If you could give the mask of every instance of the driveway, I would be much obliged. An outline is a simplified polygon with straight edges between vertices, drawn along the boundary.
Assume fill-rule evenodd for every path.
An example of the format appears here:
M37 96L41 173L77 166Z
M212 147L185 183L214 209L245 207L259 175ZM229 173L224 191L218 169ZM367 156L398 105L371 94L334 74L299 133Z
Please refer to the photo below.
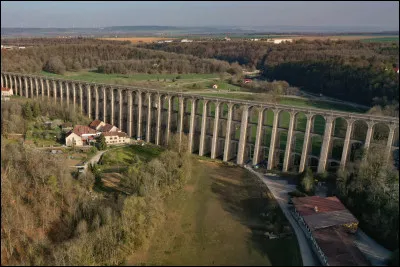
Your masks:
M98 161L99 161L102 154L108 151L109 150L105 150L101 151L98 151L89 161L85 163L84 168L86 172L88 165L89 167L89 163L92 164L98 163Z
M364 254L370 261L373 266L385 266L387 265L386 261L390 259L391 255L391 251L388 250L376 242L371 238L367 235L359 228L357 231L356 235L356 239L355 243L357 246Z
M290 213L287 203L289 199L288 192L295 190L295 185L289 185L286 181L282 180L274 180L270 177L266 175L261 174L253 170L251 167L245 166L248 170L259 177L267 186L271 192L274 196L283 212L288 220L292 226L295 232L299 245L301 256L302 256L303 266L319 266L321 265L319 261L314 254L312 249L304 233Z

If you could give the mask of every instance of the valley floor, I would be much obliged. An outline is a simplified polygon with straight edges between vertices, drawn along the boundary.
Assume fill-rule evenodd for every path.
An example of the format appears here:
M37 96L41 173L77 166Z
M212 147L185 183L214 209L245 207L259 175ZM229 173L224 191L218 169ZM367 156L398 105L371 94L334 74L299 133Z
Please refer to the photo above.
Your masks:
M200 160L195 163L192 177L183 190L169 197L166 202L167 210L166 218L164 222L155 233L147 247L133 254L127 261L126 265L256 265L260 266L271 265L303 265L296 240L288 223L278 207L276 201L266 187L245 169L238 167L232 167L214 162ZM269 222L260 220L260 213L265 212L270 214L278 210L274 221L283 226L290 237L269 240L264 234Z

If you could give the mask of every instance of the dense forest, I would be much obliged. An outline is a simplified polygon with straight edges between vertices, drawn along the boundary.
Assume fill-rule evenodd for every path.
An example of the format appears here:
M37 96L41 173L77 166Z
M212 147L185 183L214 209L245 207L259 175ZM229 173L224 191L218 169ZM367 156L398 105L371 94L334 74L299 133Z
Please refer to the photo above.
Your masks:
M183 186L191 173L191 160L184 149L179 150L178 136L172 136L169 149L163 152L156 158L148 162L143 162L138 159L123 174L123 184L128 193L108 193L96 190L95 187L101 185L102 174L97 165L93 165L87 173L71 173L63 158L37 149L31 149L18 142L5 142L4 138L8 131L19 132L11 127L17 127L20 132L24 133L23 125L35 119L38 115L59 116L63 118L58 108L45 104L38 106L34 102L16 103L11 101L1 106L2 125L8 124L6 132L2 126L1 159L1 225L1 265L115 265L122 264L126 256L134 252L149 240L155 228L164 218L163 202L165 197ZM66 111L64 120L83 119ZM184 135L182 145L187 147L187 139ZM11 119L16 121L12 126L8 123Z
M384 106L399 103L399 82L398 75L393 68L399 61L398 43L363 43L359 41L323 41L319 40L311 41L301 40L277 45L263 42L234 41L224 42L206 42L154 44L142 44L137 47L120 42L93 39L89 38L66 38L62 39L48 38L20 39L20 42L30 43L37 46L21 50L9 50L2 52L2 66L5 71L30 73L45 70L61 74L65 71L85 69L95 69L99 72L108 74L115 73L125 74L134 73L172 73L176 74L195 73L219 73L228 72L234 75L241 76L243 67L249 71L256 68L262 71L261 77L267 80L285 80L291 85L307 91L369 106L378 105ZM56 68L49 68L50 63L55 63ZM56 43L61 45L52 45Z
M399 101L399 84L398 75L393 69L394 65L398 64L399 58L399 48L398 43L363 43L359 41L325 41L317 40L313 41L300 40L290 43L284 43L279 45L262 42L247 42L241 41L184 43L144 44L139 46L152 49L192 55L205 58L213 58L227 61L231 63L237 62L250 70L257 68L261 70L264 78L270 80L284 80L293 85L308 91L362 104L367 105L379 104L383 106Z
M3 71L30 73L40 72L42 70L48 69L49 65L56 65L57 73L62 74L63 71L95 68L100 72L105 73L171 73L175 74L190 73L220 73L225 72L240 73L241 69L231 65L227 62L214 59L202 59L198 57L190 55L184 55L123 45L106 45L102 44L96 45L74 45L41 46L28 48L23 50L9 50L2 52L1 62Z
M72 44L87 45L91 45L96 44L94 45L107 44L128 44L126 45L132 44L128 41L106 40L91 38L83 37L61 38L62 37L56 38L45 38L36 37L34 38L2 38L0 42L4 45L25 46L40 46L55 45L66 44L70 45Z

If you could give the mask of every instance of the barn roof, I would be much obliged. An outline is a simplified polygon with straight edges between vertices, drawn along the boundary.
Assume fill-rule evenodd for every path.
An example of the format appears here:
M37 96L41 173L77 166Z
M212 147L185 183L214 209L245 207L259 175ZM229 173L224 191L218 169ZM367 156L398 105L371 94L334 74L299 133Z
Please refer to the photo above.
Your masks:
M294 206L296 210L303 218L305 222L312 231L318 229L324 228L332 226L345 224L352 223L358 223L358 221L350 211L348 211L338 198L334 197L330 197L324 198L317 196L312 196L308 197L297 197L292 199Z

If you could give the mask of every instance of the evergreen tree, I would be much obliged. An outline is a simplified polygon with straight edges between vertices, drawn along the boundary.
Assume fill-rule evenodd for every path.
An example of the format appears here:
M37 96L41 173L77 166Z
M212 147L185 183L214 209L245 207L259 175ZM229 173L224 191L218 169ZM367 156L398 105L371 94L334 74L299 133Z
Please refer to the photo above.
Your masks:
M23 107L23 114L24 118L28 120L32 120L33 116L33 111L32 113L31 104L28 102L26 102Z
M34 102L32 108L32 114L34 118L38 117L40 114L40 107L38 103L36 102Z
M105 137L102 133L98 139L98 149L101 150L105 150L107 148L106 139L105 141Z

